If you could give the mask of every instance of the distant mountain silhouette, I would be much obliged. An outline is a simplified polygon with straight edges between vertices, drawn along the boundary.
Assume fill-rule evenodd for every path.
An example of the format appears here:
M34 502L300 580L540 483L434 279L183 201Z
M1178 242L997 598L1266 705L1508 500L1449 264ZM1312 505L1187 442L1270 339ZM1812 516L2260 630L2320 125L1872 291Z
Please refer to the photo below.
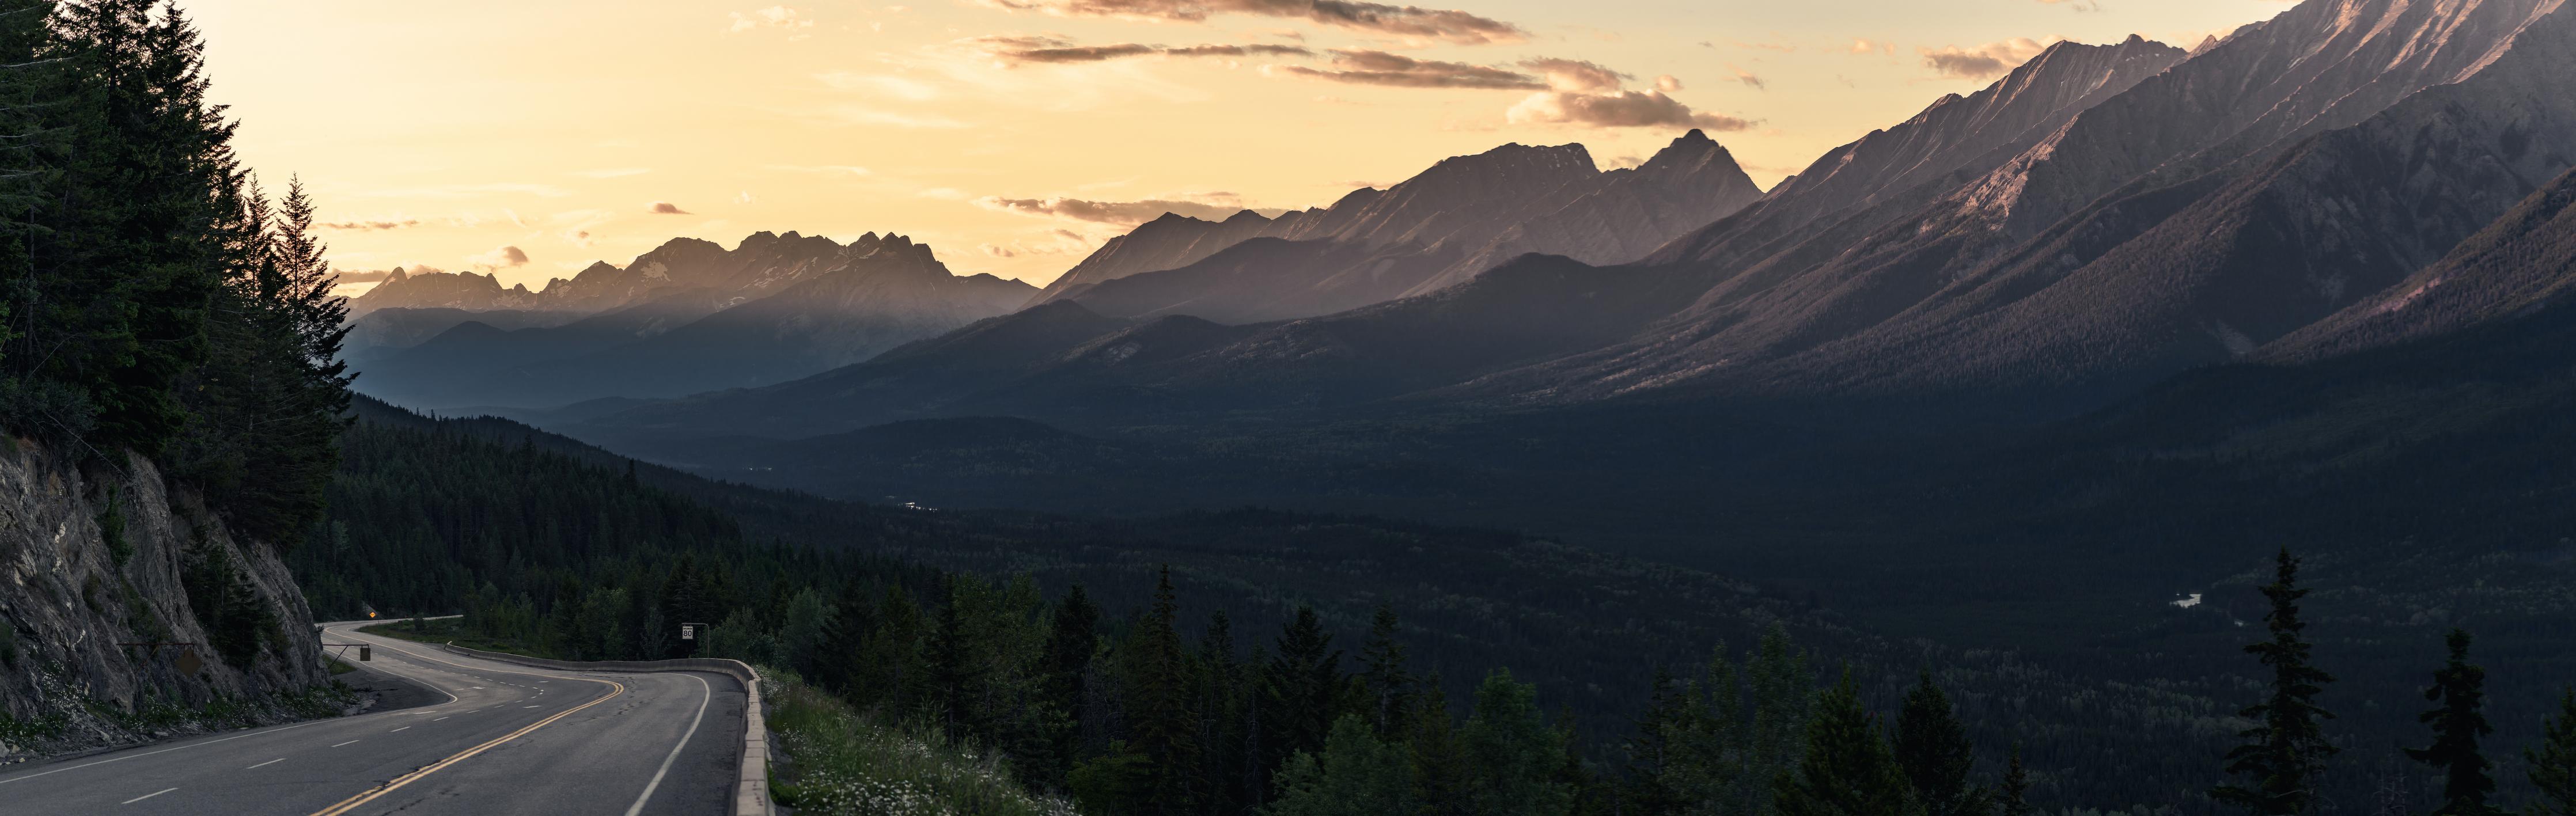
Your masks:
M1638 167L1599 171L1582 145L1542 147L1509 144L1481 154L1451 158L1386 191L1361 190L1327 207L1268 218L1246 211L1219 223L1167 215L1105 245L1048 287L1039 302L1075 300L1105 315L1128 317L1186 314L1226 323L1246 323L1320 315L1444 289L1526 252L1558 254L1593 263L1626 262L1755 200L1761 193L1719 143L1693 129Z
M752 234L732 251L691 239L675 240L620 269L600 265L577 280L547 286L565 305L614 305L573 322L509 330L475 319L366 365L361 390L389 401L429 407L495 406L548 407L607 397L660 397L775 383L863 360L886 349L1009 310L1029 297L1034 287L988 275L953 276L926 247L901 236L869 234L845 246L824 237Z

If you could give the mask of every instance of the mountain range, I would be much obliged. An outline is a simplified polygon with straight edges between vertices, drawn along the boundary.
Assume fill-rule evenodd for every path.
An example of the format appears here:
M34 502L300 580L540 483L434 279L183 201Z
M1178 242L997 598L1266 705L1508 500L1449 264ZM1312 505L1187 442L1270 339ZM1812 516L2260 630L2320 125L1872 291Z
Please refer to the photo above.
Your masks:
M395 276L353 302L352 360L358 361L367 394L437 408L483 405L551 406L607 397L670 397L710 390L769 384L855 363L890 348L1011 310L1032 296L1035 287L989 275L953 276L928 247L898 235L866 234L846 245L821 237L761 232L728 250L706 240L676 239L620 268L601 263L531 294L473 273ZM490 311L472 311L458 303L484 304Z
M1387 190L1362 189L1328 206L1267 218L1247 210L1218 223L1169 214L1110 241L1048 286L1037 302L1074 301L1105 315L1130 318L1185 314L1227 324L1316 316L1445 289L1516 256L1533 252L1560 254L1593 263L1617 263L1637 258L1679 235L1740 209L1762 195L1726 149L1698 130L1691 130L1637 167L1600 171L1582 144L1543 147L1509 144L1481 154L1450 158Z
M1977 93L1940 97L1916 115L1837 148L1758 195L1721 146L1693 131L1636 168L1600 172L1580 146L1503 148L1444 161L1406 182L1274 218L1247 212L1216 222L1166 215L1106 244L1041 292L839 365L726 388L593 389L614 399L519 399L513 416L640 455L742 473L794 460L811 476L870 468L864 455L840 464L769 442L870 432L868 451L927 451L891 439L955 440L963 427L1001 428L1021 448L1048 447L1055 479L1209 472L1207 463L1249 455L1299 474L1398 457L1423 469L1383 496L1350 484L1248 486L1233 499L1378 510L1468 493L1507 472L1535 477L1615 447L1620 468L1584 471L1588 495L1656 495L1665 480L1756 478L1765 466L1831 472L1844 453L1895 436L2004 442L2160 398L2190 374L2216 366L2322 365L2355 352L2428 343L2519 319L2558 301L2567 268L2549 263L2561 176L2576 162L2576 100L2557 88L2576 66L2576 16L2558 0L2313 0L2187 50L2134 37L2105 46L2058 42ZM716 314L682 290L554 327L461 332L446 347L497 356L498 338L534 332L589 355L585 330L659 334L667 313ZM1688 424L1707 443L1630 447L1619 440L1640 417ZM616 344L635 360L688 360L678 329L666 341ZM1615 496L1596 513L1547 510L1566 529L1616 527ZM1026 482L1027 469L989 474L994 504ZM784 320L743 310L713 326ZM939 425L1002 416L1027 424Z
M2191 368L2259 357L2264 347L2366 300L2424 269L2576 161L2576 101L2555 88L2576 61L2576 17L2557 0L2409 3L2390 0L2313 0L2188 51L2134 37L2113 45L2055 44L1975 95L1943 97L1912 118L1838 148L1755 199L1722 149L1694 130L1636 169L1598 173L1578 147L1511 146L1447 161L1387 191L1361 190L1324 209L1212 222L1169 216L1110 242L1039 294L1032 309L813 379L596 415L586 424L675 436L747 433L791 438L904 419L996 413L1100 429L1234 421L1248 415L1330 422L1347 410L1475 412L1643 399L1802 406L1904 405L1905 422L2040 422L2092 410ZM1703 220L1645 219L1613 216L1641 207ZM1558 256L1496 260L1524 248ZM1504 185L1551 194L1496 196Z

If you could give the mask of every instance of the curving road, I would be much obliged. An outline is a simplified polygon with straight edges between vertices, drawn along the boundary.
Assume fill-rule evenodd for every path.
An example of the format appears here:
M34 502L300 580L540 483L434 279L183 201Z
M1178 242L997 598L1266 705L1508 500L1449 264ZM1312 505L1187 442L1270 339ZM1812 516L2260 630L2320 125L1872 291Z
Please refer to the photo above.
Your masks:
M431 705L198 737L0 771L0 814L119 814L354 816L377 814L700 814L727 813L739 753L745 695L738 680L719 674L575 672L530 668L463 657L432 646L354 632L365 621L325 624L326 643L373 643L373 660L361 665L428 686Z

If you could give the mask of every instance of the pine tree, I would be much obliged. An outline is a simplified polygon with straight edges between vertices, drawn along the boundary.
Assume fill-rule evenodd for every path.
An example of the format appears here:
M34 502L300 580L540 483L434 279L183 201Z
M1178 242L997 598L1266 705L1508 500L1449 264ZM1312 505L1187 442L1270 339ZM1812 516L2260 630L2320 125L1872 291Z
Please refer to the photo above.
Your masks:
M1155 813L1187 813L1199 802L1196 778L1200 748L1195 744L1196 718L1189 705L1190 665L1177 625L1177 604L1167 565L1160 570L1152 608L1136 626L1124 654L1125 707L1129 720L1129 743L1152 761Z
M1856 682L1847 666L1840 681L1819 695L1812 720L1808 724L1806 749L1798 767L1775 778L1775 804L1783 816L1903 816L1920 813L1920 805L1913 800L1906 776L1875 720L1860 702Z
M1330 639L1313 608L1301 606L1277 638L1273 657L1264 670L1260 688L1261 733L1264 767L1278 768L1296 753L1319 751L1335 716L1342 681L1339 669L1340 653L1330 649Z
M297 182L282 207L272 207L255 180L245 180L235 200L236 212L219 222L230 261L205 331L208 347L204 361L180 381L189 415L169 457L172 471L200 486L239 531L282 545L291 545L323 515L323 494L335 469L349 396L344 364L335 359L344 333L345 304L329 292L333 280L314 230L312 203Z
M899 583L888 586L878 606L877 625L865 642L859 668L850 688L853 704L863 707L878 706L897 714L909 710L913 704L911 693L913 668L918 661L922 638L922 624L919 607Z
M2300 816L2312 812L2319 799L2315 784L2336 748L2325 738L2322 721L2334 716L2314 702L2333 677L2312 664L2312 644L2303 639L2299 602L2309 591L2296 585L2299 562L2285 547L2276 556L2276 580L2262 589L2272 607L2265 619L2271 638L2244 648L2272 670L2267 700L2243 709L2239 715L2258 722L2238 735L2248 741L2228 754L2227 774L2244 778L2245 784L2222 785L2211 792L2215 799L2244 808L2257 816Z
M1419 807L1412 765L1403 747L1377 738L1373 727L1357 715L1346 715L1336 720L1320 753L1299 753L1277 774L1278 799L1260 810L1266 816L1375 816L1412 813Z
M1631 812L1641 814L1671 814L1681 812L1685 802L1677 784L1678 770L1674 742L1687 730L1691 712L1685 694L1668 671L1657 668L1647 704L1634 722L1634 733L1621 746L1627 762L1626 782L1620 796L1622 806Z
M2006 771L2001 784L1998 810L1999 816L2031 816L2037 811L2028 803L2027 796L2031 786L2027 771L2022 761L2020 746L2015 745L2009 756Z
M1071 587L1049 616L1049 633L1039 655L1040 697L1053 713L1051 730L1057 764L1036 770L1038 779L1048 783L1058 782L1058 775L1070 769L1069 761L1076 754L1082 732L1086 679L1098 647L1098 609L1090 600L1080 584Z
M1775 786L1769 783L1781 773L1797 768L1804 757L1815 700L1815 676L1806 654L1793 646L1785 627L1775 623L1765 634L1746 672L1754 718L1745 740L1745 758L1742 765L1751 812L1770 813Z
M1675 812L1701 816L1738 816L1769 813L1773 772L1758 771L1753 723L1746 721L1742 671L1731 662L1723 645L1713 650L1700 675L1681 688L1679 702L1664 731L1667 759L1661 777L1675 799ZM1766 725L1778 722L1785 714L1776 700L1763 706ZM1772 651L1774 659L1786 659L1785 639L1775 639ZM1804 674L1782 662L1765 671ZM1797 716L1803 717L1804 706L1799 704Z
M2440 770L2443 776L2442 806L2434 812L2435 816L2500 816L2504 813L2487 802L2495 789L2490 763L2483 755L2478 742L2493 730L2483 714L2484 669L2469 662L2470 634L2456 627L2447 635L2448 663L2434 674L2433 684L2425 690L2425 698L2438 705L2420 715L2418 721L2432 726L2436 737L2429 747L2405 751L2410 758Z
M877 624L877 607L867 586L855 580L844 583L836 597L815 657L815 680L822 687L845 696L853 696L852 684L861 676L866 640ZM684 560L665 584L664 606L678 611L694 605L697 592L693 561Z
M98 452L126 449L157 457L187 418L175 384L206 357L209 314L233 255L220 222L228 217L240 178L229 144L235 129L206 98L201 39L184 14L170 8L155 16L156 0L85 0L62 5L47 56L62 59L74 81L58 96L66 148L55 152L61 173L58 191L38 217L52 224L35 252L37 269L15 297L25 310L21 353L8 355L14 372L13 422L89 437L82 444Z
M973 733L981 710L973 704L971 695L980 684L984 667L967 632L955 579L951 579L936 613L922 650L922 670L917 676L920 684L913 697L915 704L928 720L953 737L963 738Z
M1469 761L1448 705L1441 677L1435 671L1423 683L1424 694L1414 712L1414 721L1407 731L1406 745L1410 748L1419 801L1426 803L1426 811L1437 816L1451 816L1467 813L1468 793L1473 783Z
M1391 606L1383 603L1375 611L1370 632L1361 652L1362 671L1360 679L1366 698L1368 720L1381 738L1390 738L1399 733L1409 718L1408 709L1412 703L1414 681L1406 671L1404 648L1397 642L1398 620Z
M45 55L53 38L46 24L55 10L53 0L0 0L0 419L7 419L15 381L7 377L6 357L19 333L14 313L28 311L16 303L25 288L34 286L36 244L42 227L35 216L44 203L46 191L57 175L45 151L56 135L45 109L61 104L56 98L63 64Z
M1248 764L1246 737L1250 677L1245 664L1238 660L1229 617L1221 610L1212 613L1199 645L1193 706L1198 715L1195 741L1202 749L1201 766L1208 794L1202 812L1210 814L1241 814L1257 796L1251 779L1234 771Z
M1916 687L1907 693L1896 723L1894 751L1926 816L1984 816L1992 805L1990 792L1968 781L1974 762L1973 746L1967 735L1965 725L1958 720L1946 695L1935 685L1928 669L1921 673Z
M1515 681L1508 671L1495 670L1478 686L1472 715L1458 735L1468 777L1464 801L1468 812L1501 816L1558 816L1572 812L1574 793L1559 778L1565 750L1563 733L1549 725L1536 703L1536 687Z
M2537 747L2525 749L2526 775L2539 796L2529 808L2530 816L2576 816L2576 685L2563 689L2560 707L2556 715L2545 723L2543 740Z

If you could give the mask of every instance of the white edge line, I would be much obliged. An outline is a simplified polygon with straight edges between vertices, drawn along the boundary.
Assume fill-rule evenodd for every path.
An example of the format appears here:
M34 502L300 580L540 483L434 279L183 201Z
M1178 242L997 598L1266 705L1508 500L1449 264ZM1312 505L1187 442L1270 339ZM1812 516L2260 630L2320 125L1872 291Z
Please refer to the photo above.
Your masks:
M245 768L244 770L254 769L275 763L282 762L284 758L277 758Z
M177 790L178 788L172 787L124 801L119 803L120 805L129 804Z
M698 729L712 696L711 686L701 677L694 674L687 675L701 683L703 694L701 704L689 727L679 742L666 757L639 797L626 812L626 816L638 816L665 777L668 771Z
M37 777L140 757L195 747L329 722L340 721L335 718L311 721L246 733L224 738L191 743L153 751L128 754L122 756L0 780L0 785Z

